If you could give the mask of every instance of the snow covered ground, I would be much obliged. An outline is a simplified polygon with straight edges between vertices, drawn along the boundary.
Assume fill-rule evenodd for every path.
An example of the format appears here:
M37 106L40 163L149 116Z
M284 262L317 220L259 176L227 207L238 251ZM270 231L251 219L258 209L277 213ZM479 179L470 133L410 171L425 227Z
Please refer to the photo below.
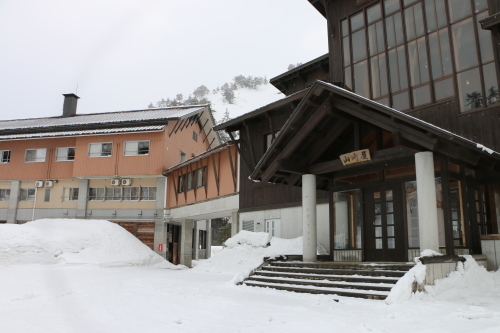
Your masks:
M0 225L0 332L239 332L473 332L500 333L500 272L488 273L470 260L449 278L441 280L429 293L416 295L409 300L389 305L385 302L318 295L299 294L267 289L238 286L233 283L235 276L255 266L264 255L275 254L300 243L299 239L288 241L272 239L270 247L252 246L240 240L234 246L216 250L214 258L198 262L194 269L173 266L165 262L136 239L116 226L104 221L42 220L22 225Z

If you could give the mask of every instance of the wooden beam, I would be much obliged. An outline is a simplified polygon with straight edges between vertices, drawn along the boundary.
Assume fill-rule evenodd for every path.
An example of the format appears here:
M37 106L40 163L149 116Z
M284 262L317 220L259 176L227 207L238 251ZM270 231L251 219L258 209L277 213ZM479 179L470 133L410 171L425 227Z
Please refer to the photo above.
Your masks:
M423 150L422 147L404 138L402 134L399 132L393 132L392 135L393 143L395 147L403 148L410 151L416 152L420 152Z
M300 174L300 175L309 173L309 169L307 165L301 164L299 164L295 162L287 160L280 160L278 164L278 170L281 171L288 172L286 173Z
M203 143L208 139L208 135L212 132L213 128L210 129L210 130L206 135L202 142Z
M253 144L254 144L253 140L251 140L250 132L248 124L248 122L244 121L243 124L245 128L245 132L247 137L248 146L250 151L253 164L254 168L257 163L254 150Z
M215 140L215 139L214 137L207 148L208 151L210 149L212 145Z
M221 195L220 194L219 183L219 176L215 162L215 158L213 153L211 156L211 157L213 169L216 185L217 191L217 196Z
M177 120L176 124L174 125L170 133L169 134L169 138L180 123L181 121L182 120Z
M230 146L229 145L227 149L228 153L228 156L230 163L232 177L234 189L234 192L238 191L237 190L237 175L235 166L236 162L236 160L234 164L233 162L231 150L233 148Z
M199 133L197 134L201 134L201 133L205 127L206 125L209 121L209 120L208 118L200 129Z
M241 150L233 135L232 132L228 131L227 132L231 139L245 165L248 169L249 173L252 173L253 169L250 165L248 161L244 155L243 155Z
M186 118L182 120L181 123L177 128L174 133L175 135L179 129L183 126L184 126L185 122L185 121L189 120Z
M356 169L368 165L372 165L376 163L386 163L396 159L415 155L411 152L407 151L400 148L389 148L389 149L378 151L371 153L372 160L368 162L364 162L352 164L344 166L341 160L339 159L312 165L309 168L310 172L314 174L322 174L334 172L343 170Z
M339 119L333 127L329 133L324 139L316 144L315 150L311 151L311 152L307 158L309 163L313 163L333 144L351 124L350 122L344 119Z

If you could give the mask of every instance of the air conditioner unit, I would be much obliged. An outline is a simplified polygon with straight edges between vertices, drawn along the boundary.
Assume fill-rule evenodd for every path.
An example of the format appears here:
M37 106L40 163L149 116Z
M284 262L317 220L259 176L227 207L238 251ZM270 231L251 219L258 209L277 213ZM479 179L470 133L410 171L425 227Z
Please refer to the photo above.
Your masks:
M35 187L39 188L44 186L44 181L35 181Z
M121 185L124 186L130 186L132 182L132 180L130 179L121 179Z
M45 180L45 187L49 188L53 187L54 183L55 182L51 180L47 180L46 182Z
M121 180L119 179L112 179L111 181L111 185L114 186L120 186L121 182Z

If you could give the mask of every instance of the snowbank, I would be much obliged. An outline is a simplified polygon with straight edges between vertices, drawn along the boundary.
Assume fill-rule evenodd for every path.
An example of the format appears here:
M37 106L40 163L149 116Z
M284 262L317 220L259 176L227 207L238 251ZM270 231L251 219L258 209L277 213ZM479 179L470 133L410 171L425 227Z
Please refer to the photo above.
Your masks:
M450 273L446 278L435 280L434 285L426 285L423 292L418 292L412 293L412 285L414 281L420 284L424 283L426 269L424 265L420 262L400 279L387 298L385 303L390 304L400 303L411 300L423 300L456 301L465 300L472 297L500 296L500 270L493 272L488 272L484 267L479 265L471 256L464 256L466 259L465 263L457 262L457 270Z
M275 257L283 255L302 255L303 251L303 237L291 239L285 239L274 237L271 240L268 233L258 232L251 232L242 230L236 235L226 241L226 247L209 259L197 262L197 266L192 269L195 271L232 274L233 276L232 282L237 284L250 275L252 271L259 267L264 261L264 257ZM325 254L326 250L322 247L318 245L318 254Z
M133 265L148 266L157 265L167 268L176 268L120 226L105 220L50 219L43 219L20 225L14 224L6 224L0 225L0 265L35 264L90 264L106 266L128 266Z

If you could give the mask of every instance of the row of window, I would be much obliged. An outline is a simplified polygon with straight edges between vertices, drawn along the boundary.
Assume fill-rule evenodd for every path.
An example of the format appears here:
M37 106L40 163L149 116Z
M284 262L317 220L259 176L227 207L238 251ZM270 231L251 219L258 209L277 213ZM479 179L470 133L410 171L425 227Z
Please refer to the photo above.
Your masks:
M461 112L479 108L500 102L494 58L494 52L491 31L481 29L479 22L489 16L487 0L382 0L381 2L341 21L344 78L345 86L358 94L402 111L450 98L458 94Z
M182 175L178 177L178 193L182 193L187 191L192 190L198 187L206 186L207 167L203 167L196 170Z
M126 141L124 145L123 156L134 156L149 155L150 140L145 140L143 141ZM111 156L112 154L113 143L109 142L104 143L90 143L89 146L88 157L104 157ZM38 148L36 149L26 149L24 161L27 162L46 162L47 148ZM55 161L73 161L75 158L75 147L58 147L56 151ZM0 163L10 163L11 159L11 150L0 150Z
M94 201L147 201L156 200L156 187L98 187L96 188L89 188L89 200ZM36 188L21 188L19 195L19 201L35 201ZM65 201L77 201L79 196L79 188L63 188L63 197ZM0 201L9 201L11 189L0 189ZM44 189L44 201L46 202L50 201L51 188Z

